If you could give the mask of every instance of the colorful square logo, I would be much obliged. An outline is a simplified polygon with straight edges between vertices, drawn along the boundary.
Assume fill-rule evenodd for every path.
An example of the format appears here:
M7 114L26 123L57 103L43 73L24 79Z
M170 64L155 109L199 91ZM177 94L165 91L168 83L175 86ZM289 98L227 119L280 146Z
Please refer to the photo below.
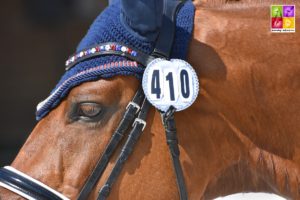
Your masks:
M271 12L270 15L271 21L270 19L271 28L271 32L277 32L282 33L295 32L295 23L296 9L295 5L271 5L270 12Z

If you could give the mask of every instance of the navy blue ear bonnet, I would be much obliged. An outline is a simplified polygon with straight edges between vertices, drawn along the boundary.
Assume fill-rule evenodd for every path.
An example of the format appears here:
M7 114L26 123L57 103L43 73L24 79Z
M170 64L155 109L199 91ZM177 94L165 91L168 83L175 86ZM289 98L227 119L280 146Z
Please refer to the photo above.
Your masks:
M117 75L131 75L141 79L144 71L144 66L134 61L132 61L124 57L115 55L105 55L80 62L74 66L64 74L57 85L52 91L49 97L42 102L37 107L36 117L38 121L45 116L62 101L64 97L66 97L72 88L85 82L97 80L101 78L110 78ZM106 8L96 19L91 26L89 30L78 46L76 52L79 52L91 46L102 43L109 42L116 42L133 47L144 53L149 54L153 51L155 44L154 42L147 41L147 39L131 32L122 23L120 17L120 3L116 3ZM186 58L187 51L193 28L194 16L194 6L191 1L187 1L179 11L176 20L176 29L171 58L187 59Z

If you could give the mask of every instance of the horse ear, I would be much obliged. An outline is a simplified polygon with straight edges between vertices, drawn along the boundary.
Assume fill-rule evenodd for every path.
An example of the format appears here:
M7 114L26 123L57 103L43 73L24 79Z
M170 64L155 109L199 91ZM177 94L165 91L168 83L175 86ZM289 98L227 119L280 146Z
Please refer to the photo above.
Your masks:
M124 25L132 32L146 38L151 41L155 40L161 25L162 18L163 12L163 8L164 0L121 0L121 20ZM113 2L116 0L110 0Z

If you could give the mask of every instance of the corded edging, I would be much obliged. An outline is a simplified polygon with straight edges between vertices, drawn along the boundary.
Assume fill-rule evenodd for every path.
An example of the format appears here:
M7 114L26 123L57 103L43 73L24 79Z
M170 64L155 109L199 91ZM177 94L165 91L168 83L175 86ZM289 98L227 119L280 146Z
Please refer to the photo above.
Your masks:
M140 67L134 66L130 66L112 67L108 68L103 65L97 67L91 68L74 75L63 82L47 99L43 101L37 106L36 119L39 120L49 113L51 109L57 106L60 102L62 98L66 97L70 90L72 88L84 82L90 81L94 81L100 78L110 78L117 75L123 75L127 76L132 75L141 80L144 69ZM129 62L124 62L127 63Z

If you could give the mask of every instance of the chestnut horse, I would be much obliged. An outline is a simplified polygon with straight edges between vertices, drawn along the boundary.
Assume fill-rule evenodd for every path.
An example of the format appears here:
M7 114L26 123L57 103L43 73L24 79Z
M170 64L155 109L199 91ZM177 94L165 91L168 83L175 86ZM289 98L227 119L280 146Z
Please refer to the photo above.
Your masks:
M270 3L253 3L222 5L204 1L196 3L196 12L193 38L190 44L188 61L194 66L200 80L202 89L196 101L190 108L175 115L181 152L181 162L190 200L210 199L238 192L260 191L274 193L291 199L300 199L300 67L300 32L286 34L270 33ZM118 76L110 79L101 79L97 81L85 83L73 89L61 104L38 123L13 163L13 167L37 179L72 199L76 198L86 180L123 115L125 108L140 84L134 77ZM159 113L152 108L147 119L147 126L141 138L113 187L109 199L142 199L146 200L159 199L179 199L173 168ZM83 101L94 102L97 106L89 109L106 111L100 120L90 123L71 120L72 106ZM116 160L116 154L109 164L89 199L95 199L100 188L106 179ZM1 188L0 193L0 200L22 199L22 198ZM300 26L298 17L295 26Z

